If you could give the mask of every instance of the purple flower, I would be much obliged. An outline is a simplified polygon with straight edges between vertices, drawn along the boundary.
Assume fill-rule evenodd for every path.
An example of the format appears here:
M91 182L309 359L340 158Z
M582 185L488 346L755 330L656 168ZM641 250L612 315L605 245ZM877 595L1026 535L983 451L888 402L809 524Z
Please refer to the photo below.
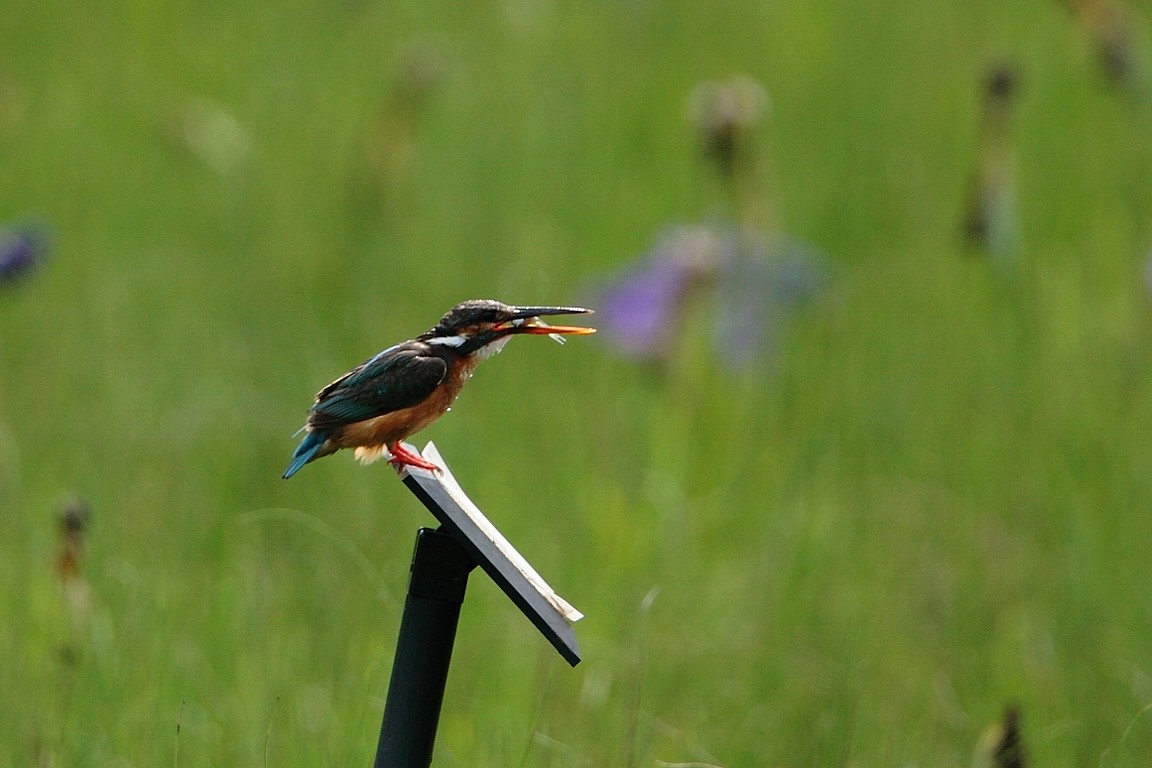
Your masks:
M686 305L694 294L711 283L720 259L721 240L707 227L685 226L673 229L659 241L651 253L635 264L628 266L601 289L596 303L600 327L610 343L626 354L640 360L657 360L667 357L681 330L681 321Z
M758 238L752 239L734 234L730 254L718 280L716 317L714 341L720 359L734 367L742 367L761 357L770 357L775 353L782 330L789 316L802 304L818 294L826 284L824 271L809 246L798 241L783 239L773 242Z
M44 258L48 250L49 238L43 227L27 223L19 223L0 226L0 285L16 282L35 268Z
M699 311L709 312L714 320L714 342L719 359L737 368L774 352L781 326L796 306L822 290L825 275L807 246L789 239L772 242L761 236L731 228L720 229L706 226L680 226L669 231L649 254L623 270L600 289L597 305L599 324L606 341L634 360L664 361L674 353L688 317L700 319Z

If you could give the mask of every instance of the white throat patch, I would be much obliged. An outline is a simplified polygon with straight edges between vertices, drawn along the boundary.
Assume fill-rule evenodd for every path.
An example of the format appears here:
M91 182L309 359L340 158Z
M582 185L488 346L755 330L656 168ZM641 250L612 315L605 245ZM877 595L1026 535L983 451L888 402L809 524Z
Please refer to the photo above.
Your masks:
M456 348L464 344L467 340L466 336L458 335L442 337L435 337L428 340L427 343L431 345L442 345Z
M508 342L512 336L504 336L476 350L472 355L478 361L484 360L501 351ZM469 339L461 334L443 337L435 337L428 340L427 344L459 348Z
M474 354L478 360L484 360L501 351L511 338L511 336L504 336L478 349Z

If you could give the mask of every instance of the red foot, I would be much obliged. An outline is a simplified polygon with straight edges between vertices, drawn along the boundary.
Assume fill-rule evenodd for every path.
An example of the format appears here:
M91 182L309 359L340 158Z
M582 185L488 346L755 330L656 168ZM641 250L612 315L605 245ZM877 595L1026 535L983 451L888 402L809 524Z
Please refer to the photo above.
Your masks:
M442 471L440 467L418 455L411 452L398 442L387 447L391 456L388 461L398 472L404 466L411 466L420 468L431 471L438 474Z

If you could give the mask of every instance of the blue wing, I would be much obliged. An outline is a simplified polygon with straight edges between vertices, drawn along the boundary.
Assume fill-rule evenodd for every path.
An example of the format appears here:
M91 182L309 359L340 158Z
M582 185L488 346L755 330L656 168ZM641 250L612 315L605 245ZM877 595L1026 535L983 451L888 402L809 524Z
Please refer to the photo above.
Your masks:
M293 455L291 463L287 470L282 474L283 479L288 479L296 473L306 464L315 459L327 439L327 432L309 432L297 447Z
M317 395L308 420L312 429L323 429L359 422L418 404L430 395L443 380L447 372L447 362L433 353L426 344L407 342L385 350L322 389Z

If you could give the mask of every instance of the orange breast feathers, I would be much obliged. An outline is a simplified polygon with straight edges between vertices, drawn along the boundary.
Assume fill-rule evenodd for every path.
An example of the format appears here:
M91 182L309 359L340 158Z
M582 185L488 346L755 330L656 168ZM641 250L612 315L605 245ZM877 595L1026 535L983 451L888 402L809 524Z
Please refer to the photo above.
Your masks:
M341 427L337 432L329 437L329 443L339 448L356 448L355 456L364 463L369 463L382 457L384 449L427 427L446 412L455 400L474 366L462 365L456 367L434 391L419 404Z

